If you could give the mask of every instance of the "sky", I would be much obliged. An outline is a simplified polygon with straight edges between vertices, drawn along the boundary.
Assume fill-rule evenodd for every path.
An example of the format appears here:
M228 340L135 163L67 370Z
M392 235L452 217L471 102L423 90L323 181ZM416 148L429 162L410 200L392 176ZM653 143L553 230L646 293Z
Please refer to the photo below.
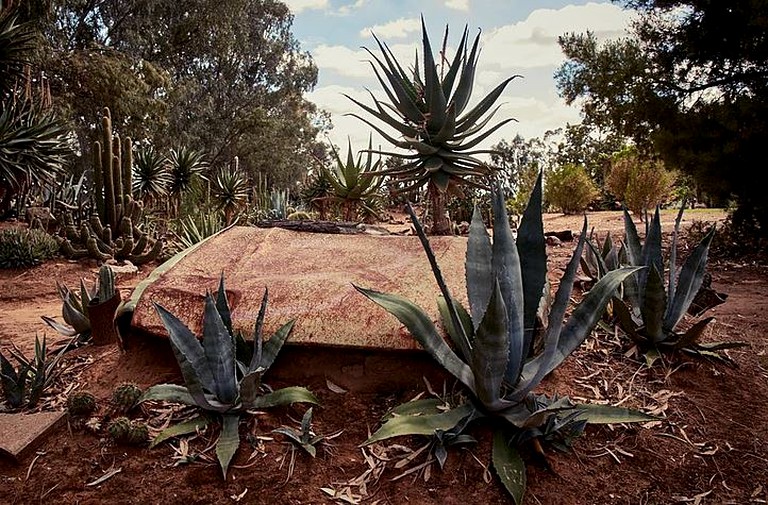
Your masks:
M448 52L457 46L465 25L469 30L471 42L479 32L481 52L470 106L478 101L507 77L518 74L523 76L512 81L497 103L502 105L494 120L516 118L479 147L489 147L502 139L511 139L517 134L530 138L543 135L547 130L581 122L578 106L567 106L558 95L553 75L564 59L556 38L563 33L591 31L601 40L624 36L633 14L609 2L569 0L421 0L417 2L402 0L286 0L295 17L293 31L303 50L311 53L319 72L317 86L305 97L331 114L334 127L328 134L333 143L345 149L350 138L354 152L367 147L369 135L373 133L374 147L388 148L385 142L363 122L346 114L353 112L367 114L342 94L346 93L369 105L372 101L365 88L383 98L383 92L368 62L371 58L362 48L367 48L379 55L372 33L389 46L400 62L412 66L417 49L421 53L421 31L420 16L423 15L433 49L440 48L445 28L449 27Z

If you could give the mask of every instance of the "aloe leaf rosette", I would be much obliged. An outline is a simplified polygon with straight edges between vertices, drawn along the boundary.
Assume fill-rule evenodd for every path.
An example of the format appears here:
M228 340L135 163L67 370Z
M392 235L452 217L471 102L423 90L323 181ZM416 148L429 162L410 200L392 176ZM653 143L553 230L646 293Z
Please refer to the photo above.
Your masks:
M542 182L539 176L515 238L510 228L502 191L498 188L493 190L493 240L488 232L476 208L470 228L465 264L468 310L451 296L425 234L412 210L411 219L423 245L442 295L439 307L449 341L444 339L435 324L422 309L403 297L355 286L360 292L396 317L427 352L448 372L466 387L468 402L446 410L426 403L411 405L385 418L381 427L365 443L371 443L399 435L424 435L470 425L480 419L496 419L492 424L502 431L494 438L493 461L505 487L519 504L525 485L525 471L515 447L508 441L519 440L521 433L532 433L549 423L562 428L583 427L586 422L617 423L649 420L654 417L629 409L607 406L582 407L567 400L538 396L533 391L545 377L565 360L589 335L622 282L640 269L634 267L618 269L604 274L566 318L571 292L586 239L586 219L578 244L561 280L547 319L541 346L532 346L533 328L546 284L546 254L541 213Z
M197 337L180 319L159 304L154 304L157 312L168 333L172 349L180 369L184 384L161 384L150 387L139 401L165 401L198 407L220 421L221 432L216 445L216 453L224 476L239 445L238 429L240 416L247 411L301 402L317 404L317 398L304 387L289 387L264 393L260 379L270 367L293 327L293 321L286 323L264 344L262 335L263 323L267 302L266 291L262 302L259 317L256 323L248 362L238 360L236 341L243 345L247 342L240 334L232 335L231 313L227 300L222 276L216 297L209 293L205 295L202 339ZM153 443L189 432L187 428L195 429L207 425L212 416L203 416L181 426L173 426L160 433Z
M398 179L407 191L430 184L445 192L450 184L463 183L477 185L471 178L488 176L493 170L476 156L490 152L477 147L490 135L514 119L509 118L489 126L500 106L494 106L507 86L518 75L505 79L472 107L468 107L473 89L479 54L479 33L470 45L468 27L464 30L453 59L442 61L438 69L424 22L422 17L422 55L409 70L397 60L388 45L373 35L381 55L364 48L371 57L371 67L387 98L378 100L371 92L372 106L345 95L370 116L364 117L354 113L349 114L367 124L391 144L408 152L380 153L400 158L404 164L395 168L385 169L380 172ZM392 128L396 131L395 135L389 133Z

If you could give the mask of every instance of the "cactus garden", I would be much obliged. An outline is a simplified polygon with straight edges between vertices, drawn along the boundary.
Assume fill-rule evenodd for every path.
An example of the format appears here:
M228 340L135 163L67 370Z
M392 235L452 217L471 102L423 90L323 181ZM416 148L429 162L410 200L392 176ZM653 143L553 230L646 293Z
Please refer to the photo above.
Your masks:
M430 12L407 12L397 21L376 2L233 1L224 8L183 2L0 2L0 283L0 482L0 503L275 503L351 505L402 504L768 504L768 250L765 202L746 170L761 143L766 70L762 55L764 7L748 2L727 8L684 1L553 2L553 8L488 6L453 0Z

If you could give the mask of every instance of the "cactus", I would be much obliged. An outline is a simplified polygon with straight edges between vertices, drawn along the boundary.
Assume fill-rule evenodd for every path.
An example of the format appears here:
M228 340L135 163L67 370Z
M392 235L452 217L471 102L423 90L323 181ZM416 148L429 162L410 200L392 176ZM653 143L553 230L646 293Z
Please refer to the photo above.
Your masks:
M152 239L136 225L142 219L143 209L141 203L132 199L132 169L133 163L132 140L127 137L121 141L120 136L113 132L111 114L108 108L104 108L101 123L101 139L93 143L93 174L95 211L86 222L81 223L79 229L75 226L71 214L64 214L63 238L67 241L60 241L60 252L69 259L79 259L85 257L90 257L102 262L112 259L121 260L127 259L138 265L157 259L162 251L163 243L161 239Z
M130 445L139 445L143 444L147 442L149 438L149 431L147 425L140 422L132 421L130 427L128 434L125 440L126 443Z
M136 404L143 392L139 386L130 382L125 382L120 384L113 390L112 399L114 409L116 413L124 414L130 411Z
M78 391L70 394L67 399L67 411L72 416L86 416L91 414L96 411L98 405L95 396L91 393L87 391Z
M131 430L132 424L129 418L122 416L124 417L119 417L111 421L107 427L107 432L112 439L117 442L125 442L127 441Z

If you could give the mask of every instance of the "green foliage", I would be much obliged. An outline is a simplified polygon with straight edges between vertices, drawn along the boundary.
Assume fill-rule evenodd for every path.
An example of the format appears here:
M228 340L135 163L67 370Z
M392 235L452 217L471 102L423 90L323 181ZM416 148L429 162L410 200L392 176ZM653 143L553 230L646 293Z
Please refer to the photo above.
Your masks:
M246 205L248 197L248 189L247 180L239 169L239 161L236 156L233 165L220 169L213 178L211 186L211 199L216 210L223 211L225 218L224 223L227 227L232 223L235 213L240 209Z
M542 297L547 285L547 263L542 216L542 190L539 178L523 216L515 239L509 226L502 191L496 187L493 192L493 242L477 210L470 228L465 269L469 311L450 295L431 248L418 220L411 210L411 216L443 296L439 302L443 325L453 346L449 346L426 313L403 297L357 287L360 292L395 316L427 352L448 372L464 385L470 396L467 402L450 410L412 411L391 418L365 442L370 443L395 436L417 434L432 434L439 430L460 434L473 422L483 418L493 421L498 436L513 443L494 444L493 462L506 488L519 504L525 487L525 469L518 451L519 444L533 438L546 440L554 428L580 434L586 422L626 422L646 420L651 417L624 409L605 406L575 405L568 400L537 395L533 392L543 379L587 338L616 290L636 268L619 269L607 274L592 288L564 323L576 272L586 238L586 220L576 249L561 280L543 333L537 336L534 331ZM534 345L538 336L542 345ZM514 464L515 472L508 470Z
M214 212L203 213L201 212L170 222L171 232L175 237L168 244L167 253L171 256L200 242L204 239L224 229L225 225L222 217L220 213Z
M171 149L168 157L169 173L168 191L172 199L174 213L178 213L178 206L181 201L183 195L192 191L196 182L200 179L203 173L209 166L202 151L197 150L184 146Z
M230 462L239 445L238 427L240 416L248 411L299 402L317 403L317 399L306 388L290 387L264 393L262 377L272 364L293 327L294 321L290 321L278 329L268 340L264 341L262 333L268 298L265 292L255 326L252 343L248 343L241 334L233 332L231 314L222 276L216 296L206 293L203 323L203 336L200 340L174 315L156 303L155 307L169 335L172 348L182 373L185 385L163 384L151 386L138 401L166 401L194 406L220 417L222 427L220 436L216 444L216 454L225 479Z
M564 165L550 172L546 180L545 199L549 206L553 207L565 214L574 214L582 212L600 195L594 183L587 173L584 167L580 165Z
M608 272L619 268L622 260L626 260L626 254L623 247L617 247L612 238L609 231L605 236L601 246L597 240L597 237L593 237L591 232L579 263L583 272L591 282L595 282Z
M0 231L0 269L15 268L25 268L37 265L56 256L59 248L58 243L44 231L37 229L8 228Z
M330 184L332 190L332 198L343 208L343 216L346 221L353 221L357 219L360 208L366 213L376 215L376 210L366 205L368 199L375 198L383 182L383 178L376 175L381 165L381 159L373 161L372 141L369 137L369 144L364 164L362 160L362 152L359 153L356 161L352 151L351 140L349 143L346 161L342 160L336 149L332 147L332 152L336 163L333 169L328 169L325 165L321 165L323 178Z
M600 42L593 33L567 34L559 39L567 60L556 75L561 94L568 104L580 103L586 123L633 140L643 153L658 153L667 165L693 176L697 187L713 205L723 205L732 197L737 203L733 222L745 226L744 233L768 236L768 207L761 185L751 184L755 161L763 155L768 137L768 63L768 44L763 36L768 5L762 1L725 2L700 2L689 0L643 0L624 2L637 8L638 15L628 37Z
M677 243L679 227L684 209L684 204L677 215L668 261L668 278L665 285L660 216L658 206L648 227L645 239L641 244L636 227L628 211L624 211L626 255L628 264L643 267L637 276L628 280L624 287L624 300L615 299L613 306L619 325L646 355L649 364L653 363L659 352L682 350L701 355L718 357L717 350L744 345L736 342L705 344L698 342L707 326L715 318L709 317L700 320L682 332L677 329L704 281L709 248L715 233L714 226L693 249L678 271L677 258Z
M348 96L351 100L379 122L397 131L400 136L394 137L372 122L356 114L351 114L370 126L395 147L408 150L409 155L401 152L383 153L404 160L402 165L380 171L404 184L403 191L412 191L425 186L430 186L435 221L432 232L436 234L446 234L441 193L445 193L449 187L466 184L479 185L471 178L484 178L492 173L492 168L475 156L490 151L474 149L492 133L513 119L506 119L489 128L487 126L499 108L495 103L513 77L507 78L469 110L465 110L470 102L479 52L479 33L469 48L468 28L465 28L453 59L449 61L441 57L438 68L422 17L422 48L423 62L416 61L409 75L397 60L387 45L374 36L381 53L381 59L368 49L376 76L387 96L386 102L372 96L374 108ZM443 48L447 44L447 30Z
M171 181L171 176L168 167L168 160L152 145L138 149L134 155L133 176L133 185L132 190L143 201L145 205L150 205L159 200L167 194Z
M301 201L308 209L318 212L320 220L327 219L329 212L333 210L333 206L332 197L333 187L328 179L321 172L316 174L310 174L305 180L301 187L300 196Z
M662 161L641 156L635 148L626 148L612 156L609 170L605 180L606 189L618 199L636 215L641 215L648 210L664 204L670 199L676 179L675 174L666 169Z
M114 283L115 279L113 271L104 264L99 270L98 280L90 289L86 286L85 281L81 279L79 293L73 292L65 285L56 282L58 294L63 303L62 308L62 316L64 323L60 323L48 316L41 317L46 324L64 336L76 336L81 343L90 339L92 330L89 314L89 306L103 303L113 298L117 293Z
M35 340L35 354L33 360L29 359L15 347L11 350L10 355L18 364L18 368L15 368L8 358L0 351L0 381L7 406L13 409L26 408L32 408L36 406L44 393L54 382L60 373L59 362L67 347L66 345L53 357L48 356L48 352L45 335L41 341L36 335Z

